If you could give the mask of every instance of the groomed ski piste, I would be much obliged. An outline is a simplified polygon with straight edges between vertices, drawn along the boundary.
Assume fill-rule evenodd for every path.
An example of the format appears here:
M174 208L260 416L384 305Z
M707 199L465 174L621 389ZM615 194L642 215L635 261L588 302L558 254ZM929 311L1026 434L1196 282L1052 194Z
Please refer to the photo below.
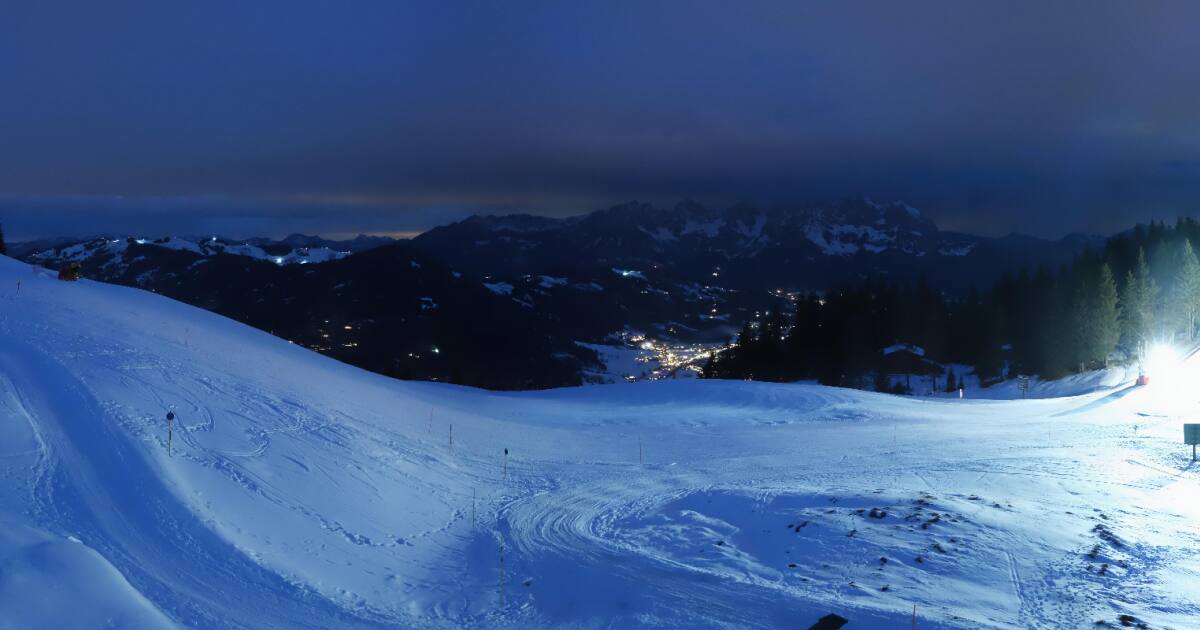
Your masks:
M1144 389L1123 385L1081 396L1021 401L906 398L818 386L682 380L516 393L397 381L349 367L240 324L151 293L86 281L61 283L49 271L0 259L0 628L661 627L807 627L831 612L851 620L847 628L910 628L947 628L1079 628L1127 615L1154 628L1200 628L1200 483L1180 426L1196 412L1200 389L1157 379ZM166 413L174 410L169 452Z

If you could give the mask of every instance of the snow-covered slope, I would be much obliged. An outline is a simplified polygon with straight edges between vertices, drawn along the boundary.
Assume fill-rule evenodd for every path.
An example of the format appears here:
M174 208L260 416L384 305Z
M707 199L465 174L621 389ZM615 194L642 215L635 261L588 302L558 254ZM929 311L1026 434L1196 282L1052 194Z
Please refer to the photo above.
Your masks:
M53 248L31 254L27 257L33 262L60 264L74 262L82 263L91 259L99 259L105 264L122 264L122 255L133 245L189 252L205 258L219 254L242 256L282 265L318 263L344 258L352 253L347 250L338 250L325 246L314 246L286 247L282 244L275 244L270 252L263 248L261 238L250 241L232 241L218 238L192 239L171 236L158 239L150 239L126 237L98 238Z
M1110 390L1075 398L1023 401L919 400L814 386L684 380L510 394L393 380L351 368L241 325L147 292L89 282L67 283L0 256L0 549L0 628L17 627L807 627L828 612L848 617L855 628L909 627L915 604L919 628L1083 627L1127 613L1158 627L1193 628L1200 613L1198 478L1180 442L1180 412L1195 408L1194 396L1159 402L1160 389ZM177 413L168 451L167 411Z

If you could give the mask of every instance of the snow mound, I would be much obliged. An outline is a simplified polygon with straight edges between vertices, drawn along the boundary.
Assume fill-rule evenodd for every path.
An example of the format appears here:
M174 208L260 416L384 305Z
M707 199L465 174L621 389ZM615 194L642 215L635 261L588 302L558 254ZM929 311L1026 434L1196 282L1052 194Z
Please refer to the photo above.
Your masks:
M0 518L0 609L3 613L0 628L172 628L174 624L131 586L117 570L95 551L77 542L52 536L23 525L10 523Z

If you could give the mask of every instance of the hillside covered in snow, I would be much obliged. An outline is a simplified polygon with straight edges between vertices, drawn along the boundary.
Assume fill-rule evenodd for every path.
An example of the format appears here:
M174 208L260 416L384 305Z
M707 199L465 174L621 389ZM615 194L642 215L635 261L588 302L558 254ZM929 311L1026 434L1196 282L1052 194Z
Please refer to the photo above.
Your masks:
M842 615L855 628L908 628L915 613L918 628L1054 628L1145 623L1154 628L1189 628L1200 618L1199 476L1181 440L1181 424L1199 405L1185 382L1164 377L1141 389L1122 384L1078 396L1025 401L909 398L809 385L687 380L509 393L395 380L346 365L241 324L149 292L93 282L60 282L47 271L0 256L0 596L0 628L200 627L205 628L446 627L807 627L826 614Z
M953 300L969 287L986 288L1006 273L1064 265L1100 240L1077 236L1054 241L1018 236L988 238L945 231L908 204L859 198L766 207L707 208L689 201L668 209L634 202L568 218L519 215L472 217L405 240L363 236L341 242L296 234L280 240L260 238L107 236L87 239L47 239L13 246L16 258L54 269L77 264L83 277L153 291L259 328L337 359L385 375L463 384L492 389L529 389L590 383L689 376L698 373L708 354L734 338L745 323L758 321L775 310L790 314L803 297L859 286L867 277L881 282L926 284ZM898 342L927 343L911 336L885 340L880 347ZM969 357L936 357L966 363Z
M527 215L476 216L428 231L414 238L413 243L463 271L507 277L544 274L573 276L613 268L638 272L665 290L677 291L686 286L719 286L757 296L771 290L822 291L870 276L883 276L899 282L925 277L934 285L954 293L991 285L1005 273L1042 266L1053 268L1068 262L1087 247L1102 245L1103 239L1076 234L1054 241L1025 236L984 237L943 230L914 207L902 202L881 203L862 196L832 201L760 207L743 203L720 209L685 200L669 209L635 201L579 216L554 218Z

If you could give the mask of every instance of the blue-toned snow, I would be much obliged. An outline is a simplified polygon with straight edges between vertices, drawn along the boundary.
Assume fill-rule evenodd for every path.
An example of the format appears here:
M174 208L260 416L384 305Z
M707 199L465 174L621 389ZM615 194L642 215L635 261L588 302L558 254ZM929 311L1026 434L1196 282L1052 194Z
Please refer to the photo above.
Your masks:
M1079 397L1021 401L904 398L817 386L683 380L520 393L497 393L437 384L399 382L349 367L226 319L143 291L89 282L62 283L43 270L0 258L0 628L635 627L806 628L826 613L841 614L856 628L908 628L916 605L918 628L1080 628L1127 613L1156 627L1196 628L1200 614L1200 483L1181 440L1181 422L1197 410L1195 390L1119 386ZM168 451L167 411L176 413Z

